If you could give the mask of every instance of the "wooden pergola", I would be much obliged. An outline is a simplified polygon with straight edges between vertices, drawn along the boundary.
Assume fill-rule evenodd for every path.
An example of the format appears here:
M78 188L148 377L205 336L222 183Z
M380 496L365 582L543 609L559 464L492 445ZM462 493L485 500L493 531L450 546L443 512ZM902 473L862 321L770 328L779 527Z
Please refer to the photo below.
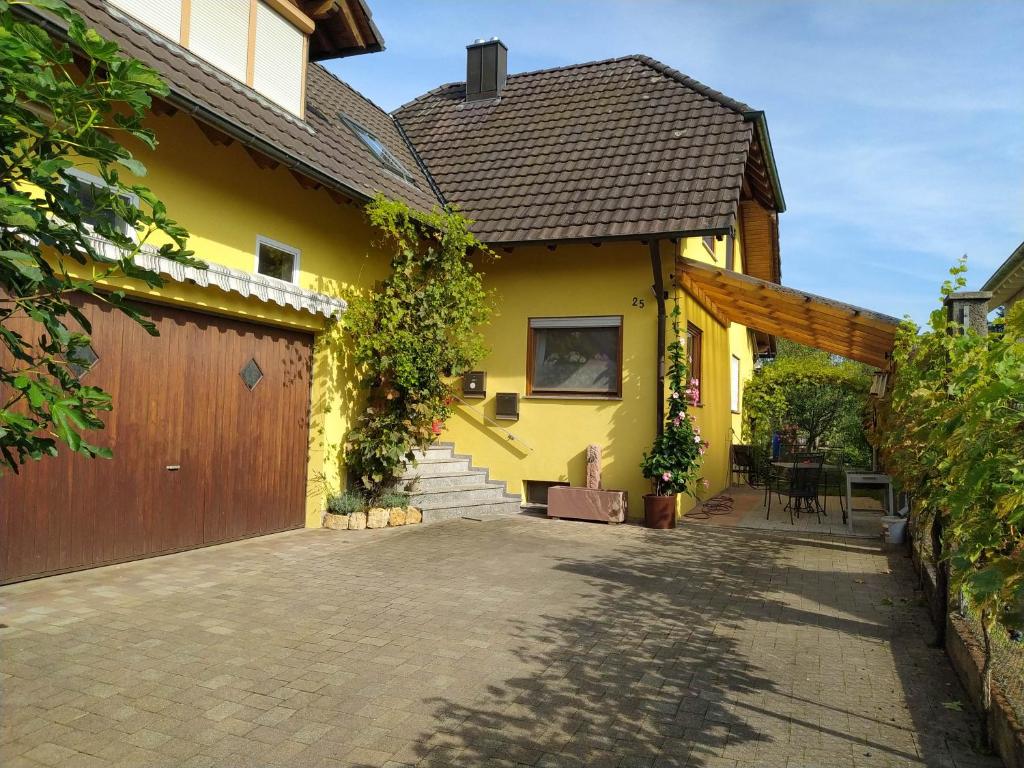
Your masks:
M900 321L893 317L812 294L687 258L680 258L677 275L680 284L710 314L724 324L736 322L755 330L788 339L885 370L889 367L897 327Z

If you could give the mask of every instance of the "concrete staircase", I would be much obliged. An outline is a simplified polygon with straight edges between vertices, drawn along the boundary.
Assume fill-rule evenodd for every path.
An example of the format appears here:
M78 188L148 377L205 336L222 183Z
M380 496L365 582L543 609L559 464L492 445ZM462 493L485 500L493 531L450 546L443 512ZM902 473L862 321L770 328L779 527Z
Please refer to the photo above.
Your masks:
M416 451L416 465L409 464L400 476L399 488L411 493L410 504L422 510L424 523L453 518L485 519L505 515L516 514L520 511L521 497L506 493L504 482L490 481L487 470L471 466L471 457L455 455L453 444L438 443L423 452Z

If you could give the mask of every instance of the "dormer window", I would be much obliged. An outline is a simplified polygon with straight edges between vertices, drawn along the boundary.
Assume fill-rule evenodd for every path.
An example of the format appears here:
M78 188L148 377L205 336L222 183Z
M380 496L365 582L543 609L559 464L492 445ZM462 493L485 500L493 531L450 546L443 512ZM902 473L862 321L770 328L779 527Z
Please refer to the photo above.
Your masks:
M234 79L244 83L271 101L299 117L303 117L305 73L308 57L308 36L314 31L314 22L288 0L145 0L110 0L111 3L169 39L178 43Z
M414 184L414 178L394 153L374 134L344 113L339 113L339 117L342 121L363 143L385 168L410 184Z

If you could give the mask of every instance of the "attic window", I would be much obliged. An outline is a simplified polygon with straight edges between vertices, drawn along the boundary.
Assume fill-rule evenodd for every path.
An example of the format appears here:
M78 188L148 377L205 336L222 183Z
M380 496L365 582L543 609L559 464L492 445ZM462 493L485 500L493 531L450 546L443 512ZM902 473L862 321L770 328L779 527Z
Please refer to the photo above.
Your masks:
M396 175L409 184L414 184L414 180L411 174L393 152L375 135L367 129L341 112L339 116L342 121L363 143L385 168Z

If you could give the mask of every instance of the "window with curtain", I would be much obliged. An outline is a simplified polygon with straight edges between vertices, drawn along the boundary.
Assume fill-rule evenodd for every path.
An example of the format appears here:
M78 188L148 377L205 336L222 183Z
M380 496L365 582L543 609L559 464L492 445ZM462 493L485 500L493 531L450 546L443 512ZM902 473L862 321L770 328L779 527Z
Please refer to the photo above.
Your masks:
M529 321L528 395L580 395L621 397L622 316L603 316L597 317L534 318Z

